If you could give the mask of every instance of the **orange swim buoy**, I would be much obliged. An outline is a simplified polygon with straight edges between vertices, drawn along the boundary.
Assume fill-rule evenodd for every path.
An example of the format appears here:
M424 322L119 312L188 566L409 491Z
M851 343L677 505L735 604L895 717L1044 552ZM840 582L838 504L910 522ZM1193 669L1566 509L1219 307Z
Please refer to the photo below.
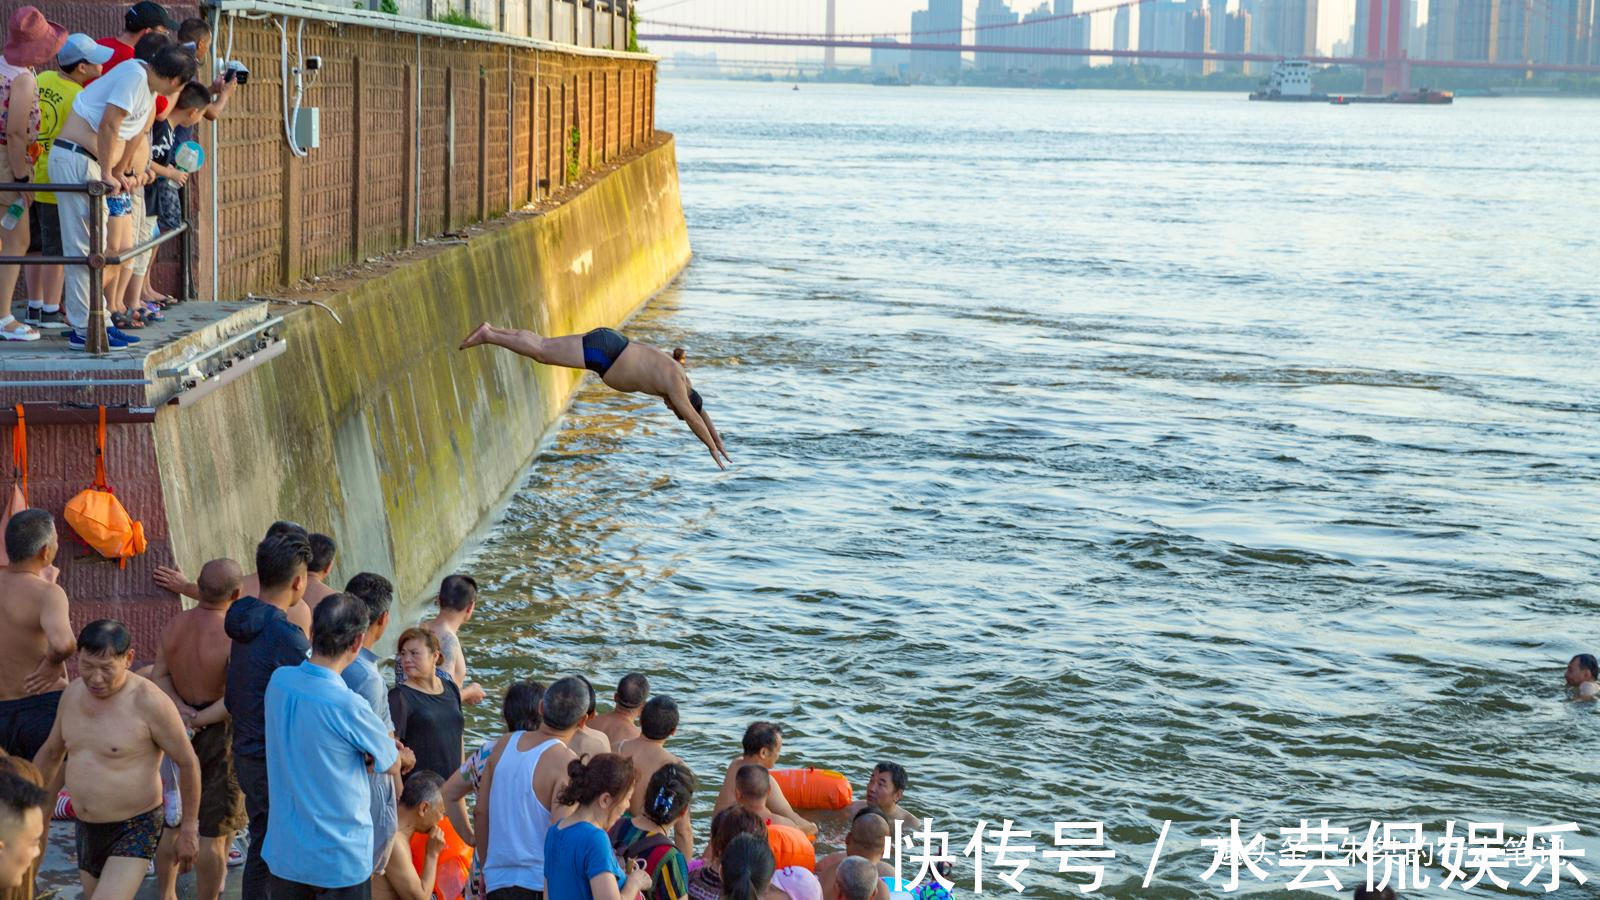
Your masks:
M436 878L433 896L438 900L460 900L465 894L470 878L473 848L465 844L455 831L448 819L442 819L439 826L444 832L445 846L441 852L436 867ZM424 832L411 835L410 846L413 863L420 877L424 863L428 836Z
M783 824L774 823L768 825L769 846L774 856L776 868L796 867L814 871L816 863L815 849L810 839L799 829Z
M801 769L772 769L769 774L781 789L786 799L795 809L813 809L836 810L843 809L851 804L853 797L852 787L844 775L836 771L808 767Z

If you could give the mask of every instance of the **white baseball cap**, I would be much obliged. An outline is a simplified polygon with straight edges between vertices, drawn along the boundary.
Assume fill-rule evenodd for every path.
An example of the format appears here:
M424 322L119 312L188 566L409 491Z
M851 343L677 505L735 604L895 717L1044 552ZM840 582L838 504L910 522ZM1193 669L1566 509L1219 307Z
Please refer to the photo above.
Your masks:
M71 66L83 61L88 61L95 64L103 64L109 60L113 54L113 49L99 44L85 33L74 33L69 35L57 56L60 66Z

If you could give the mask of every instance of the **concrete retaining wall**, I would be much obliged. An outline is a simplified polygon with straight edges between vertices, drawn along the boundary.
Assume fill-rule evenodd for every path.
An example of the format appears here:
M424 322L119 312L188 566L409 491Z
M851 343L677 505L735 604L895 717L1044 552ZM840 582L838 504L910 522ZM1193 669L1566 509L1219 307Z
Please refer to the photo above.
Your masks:
M324 299L344 323L315 308L298 308L288 316L288 353L190 407L164 409L153 427L173 556L192 575L206 559L231 555L251 570L255 543L273 519L287 518L334 535L341 546L334 583L362 569L390 574L402 598L417 595L526 467L543 433L564 407L582 373L539 366L504 351L457 352L458 341L483 319L558 335L618 324L677 274L691 253L679 200L674 148L669 138L546 214L496 225L462 245L434 252Z

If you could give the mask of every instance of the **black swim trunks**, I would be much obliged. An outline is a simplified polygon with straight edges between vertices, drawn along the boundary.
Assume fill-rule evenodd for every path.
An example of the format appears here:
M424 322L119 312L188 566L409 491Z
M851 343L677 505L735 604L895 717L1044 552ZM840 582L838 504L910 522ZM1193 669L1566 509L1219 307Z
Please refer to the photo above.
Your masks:
M582 339L585 367L603 377L628 345L629 339L612 328L597 328L585 334Z
M689 392L689 398L692 408L698 413L703 410L703 404L701 396L692 388Z
M164 816L164 809L159 806L148 812L123 821L104 823L90 823L78 820L76 833L78 868L96 878L100 877L108 860L113 857L153 859L162 833Z
M0 701L0 744L8 755L30 760L34 758L51 733L62 691L56 691L7 701Z
M203 727L192 736L191 742L200 764L202 780L198 824L199 837L206 838L228 836L244 828L247 823L242 792L239 787L232 766L231 740L232 736L231 719Z

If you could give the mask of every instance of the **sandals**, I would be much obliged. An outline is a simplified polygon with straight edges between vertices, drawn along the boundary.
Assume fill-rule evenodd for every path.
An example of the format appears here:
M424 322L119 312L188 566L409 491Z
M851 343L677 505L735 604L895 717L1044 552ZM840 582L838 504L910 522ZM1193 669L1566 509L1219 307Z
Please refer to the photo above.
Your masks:
M165 317L161 306L146 301L141 309L142 317L146 323L163 321Z
M41 336L37 330L25 324L18 322L13 315L8 314L0 318L0 340L23 342L38 341Z
M136 314L130 314L117 312L111 314L111 322L114 327L125 330L130 329L141 329L147 326L142 318Z

